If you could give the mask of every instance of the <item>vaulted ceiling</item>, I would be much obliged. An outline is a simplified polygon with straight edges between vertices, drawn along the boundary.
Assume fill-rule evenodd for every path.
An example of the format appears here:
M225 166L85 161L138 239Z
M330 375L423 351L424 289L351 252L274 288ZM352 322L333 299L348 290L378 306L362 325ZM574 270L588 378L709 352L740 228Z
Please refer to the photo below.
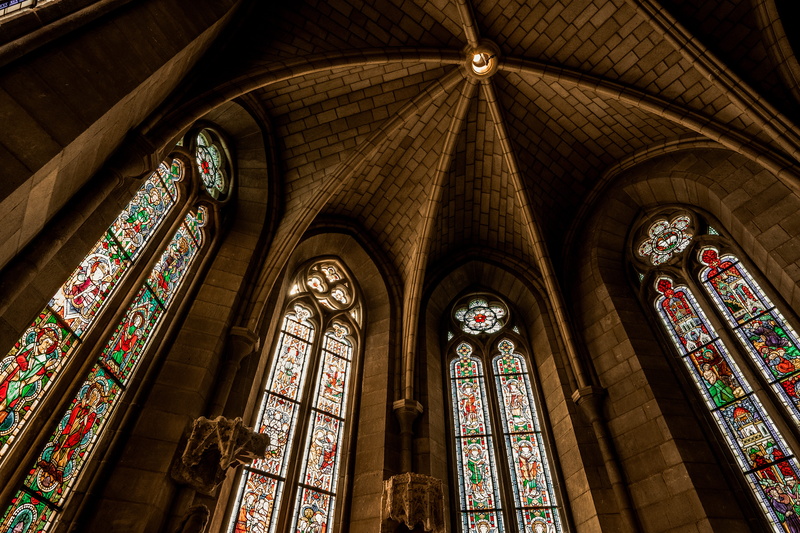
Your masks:
M466 246L490 248L536 264L536 241L543 238L554 257L560 255L567 233L619 170L651 153L701 142L737 151L777 172L796 166L800 142L793 120L798 114L797 88L784 43L776 43L772 1L692 0L539 0L526 2L511 0L296 0L292 2L254 3L243 12L229 42L204 64L182 106L213 105L245 94L259 103L273 125L285 212L283 235L287 238L320 217L337 216L356 221L382 246L406 281L419 276L429 265ZM484 79L471 75L466 55L485 39L500 48L498 72ZM170 118L180 123L180 105Z

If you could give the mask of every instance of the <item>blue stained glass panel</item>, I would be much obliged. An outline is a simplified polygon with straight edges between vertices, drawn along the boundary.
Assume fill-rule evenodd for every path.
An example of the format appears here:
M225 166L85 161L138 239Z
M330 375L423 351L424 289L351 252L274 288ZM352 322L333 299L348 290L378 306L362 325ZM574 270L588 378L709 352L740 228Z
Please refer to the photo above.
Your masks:
M496 477L496 464L492 439L489 435L479 437L457 438L458 470L460 480L461 504L462 510L473 510L496 509L500 508L499 489Z
M303 488L298 495L294 513L295 523L293 531L304 533L324 533L330 530L333 510L335 503L335 497L326 494L305 488Z
M8 14L21 10L25 8L34 6L34 0L7 0L0 3L0 16Z

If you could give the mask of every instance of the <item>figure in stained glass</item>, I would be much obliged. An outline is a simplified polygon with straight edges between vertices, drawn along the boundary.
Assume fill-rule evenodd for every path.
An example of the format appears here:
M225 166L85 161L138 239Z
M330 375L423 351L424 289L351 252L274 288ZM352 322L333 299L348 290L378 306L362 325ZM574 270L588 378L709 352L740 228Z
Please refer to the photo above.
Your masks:
M324 533L326 528L325 520L326 518L325 514L315 503L310 506L306 506L302 508L300 518L298 522L298 528L301 533Z
M530 411L525 393L520 390L520 383L514 379L509 379L505 384L503 392L506 400L505 404L508 410L514 430L526 430L531 426Z
M341 402L344 392L344 380L348 364L345 360L334 357L328 357L326 360L328 366L323 372L323 381L322 379L323 390L322 394L324 398L336 404Z
M488 461L486 456L486 452L481 445L477 444L467 445L467 452L465 465L469 482L468 492L472 497L473 502L479 507L483 507L487 503L489 497L485 483L488 472Z
M65 321L78 334L82 333L95 315L115 280L115 276L121 275L120 269L125 267L127 262L113 244L104 238L98 242L95 252L86 257L51 300L50 305Z
M323 426L317 426L314 431L313 438L309 452L309 467L308 478L310 482L321 488L324 483L323 476L331 476L337 457L337 445L335 432Z
M7 431L14 425L16 417L14 413L18 404L25 403L25 398L32 396L39 392L41 380L57 362L60 354L57 349L61 342L61 329L55 324L51 323L39 328L30 328L23 337L24 343L17 352L3 359L0 363L0 430Z
M100 379L86 383L76 403L75 401L60 424L60 430L48 446L39 461L38 466L57 483L63 482L66 473L72 470L71 462L75 453L87 444L84 440L91 431L100 412L105 408L106 392L103 387Z
M800 533L800 519L798 516L798 507L796 503L788 494L783 493L775 486L767 488L766 493L770 502L771 507L776 511L779 519L790 533Z
M480 426L480 419L479 412L480 406L478 397L475 389L476 385L471 381L465 381L460 385L461 393L460 406L463 426L471 430L477 430Z
M523 503L526 505L540 505L543 503L540 498L540 486L545 487L544 480L542 479L541 464L535 450L533 443L526 439L516 443L517 453L517 459L522 489Z
M304 356L296 346L297 342L293 339L287 338L289 344L285 346L278 368L272 389L275 393L286 395L294 399L296 393L298 376L301 370L301 363Z

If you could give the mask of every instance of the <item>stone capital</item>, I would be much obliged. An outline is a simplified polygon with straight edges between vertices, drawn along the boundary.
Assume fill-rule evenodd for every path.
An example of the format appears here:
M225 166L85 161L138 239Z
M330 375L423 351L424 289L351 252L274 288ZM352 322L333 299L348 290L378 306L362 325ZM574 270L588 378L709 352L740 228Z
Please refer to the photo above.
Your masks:
M445 532L444 515L444 502L442 484L441 480L430 476L407 472L392 477L384 482L383 509L383 522L382 531L393 531L397 524L404 524L410 531L420 526L425 532L441 533Z
M590 422L594 422L600 415L600 410L601 404L606 392L602 387L594 386L587 386L575 390L572 395L573 400L589 418Z
M227 358L238 363L247 356L251 354L259 348L260 344L260 339L258 335L248 328L235 326L230 329L228 338L228 342Z
M423 412L423 406L415 400L409 399L404 399L393 402L393 410L400 423L402 433L411 433L414 420Z
M210 495L225 478L228 469L243 464L248 464L256 459L264 457L269 441L268 435L258 433L243 425L242 418L229 419L222 416L210 419L201 416L193 422L192 430L180 459L174 462L171 473L174 480L190 485L199 492Z

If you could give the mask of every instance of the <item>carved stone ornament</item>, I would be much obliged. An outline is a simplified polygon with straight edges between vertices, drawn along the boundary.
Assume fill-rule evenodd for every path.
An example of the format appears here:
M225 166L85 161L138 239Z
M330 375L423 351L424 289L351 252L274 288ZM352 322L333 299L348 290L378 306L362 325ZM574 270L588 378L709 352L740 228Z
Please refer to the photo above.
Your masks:
M200 417L194 421L192 431L180 460L175 463L172 470L172 477L180 482L188 484L201 493L210 495L225 478L227 469L242 464L248 464L256 459L264 457L269 441L269 436L255 432L243 425L242 419L238 417L232 420L219 416L213 420Z
M408 472L394 476L384 482L384 517L395 522L405 524L411 530L420 525L425 532L444 533L445 529L444 520L444 506L442 484L441 480L425 475Z

